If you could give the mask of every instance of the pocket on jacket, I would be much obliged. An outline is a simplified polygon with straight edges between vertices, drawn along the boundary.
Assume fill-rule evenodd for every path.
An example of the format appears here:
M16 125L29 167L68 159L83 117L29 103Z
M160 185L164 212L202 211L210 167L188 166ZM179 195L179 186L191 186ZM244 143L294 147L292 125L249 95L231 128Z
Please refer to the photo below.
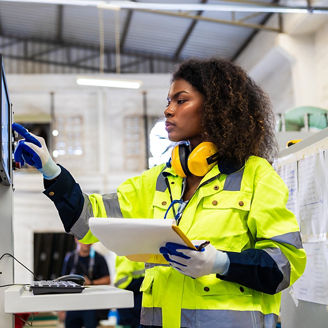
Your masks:
M153 205L152 203L154 213L153 217L156 218L164 218L165 213L171 202L170 202L169 198L166 194L162 193L159 194L161 195L157 195L157 193L155 199L154 197ZM171 216L167 216L169 217L173 217L172 214Z
M252 194L250 193L238 191L223 191L216 194L204 198L203 203L203 208L210 209L233 209L243 211L248 211L250 210Z
M222 295L222 296L226 295L237 296L252 296L252 290L237 283L224 281L219 279L214 276L212 277L204 276L196 279L196 289L198 294L202 296L217 296Z
M192 239L199 239L210 240L213 245L218 249L237 252L242 250L246 245L250 243L249 237L248 217L251 206L251 194L249 193L237 191L222 191L203 198L200 210L196 213L198 214L192 228L189 232L189 236Z
M143 292L150 294L152 293L152 288L154 279L153 275L147 274L146 274L140 288L140 291Z

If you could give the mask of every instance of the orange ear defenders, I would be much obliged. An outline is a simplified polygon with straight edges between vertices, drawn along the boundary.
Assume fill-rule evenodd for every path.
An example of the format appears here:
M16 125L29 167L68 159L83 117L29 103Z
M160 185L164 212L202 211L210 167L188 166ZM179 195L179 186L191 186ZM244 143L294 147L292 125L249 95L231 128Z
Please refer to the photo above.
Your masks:
M211 142L202 142L190 152L189 145L185 143L179 144L175 146L172 152L171 161L171 165L174 170L179 176L184 177L192 174L198 176L203 176L215 165L216 161L216 157L217 149L215 145Z

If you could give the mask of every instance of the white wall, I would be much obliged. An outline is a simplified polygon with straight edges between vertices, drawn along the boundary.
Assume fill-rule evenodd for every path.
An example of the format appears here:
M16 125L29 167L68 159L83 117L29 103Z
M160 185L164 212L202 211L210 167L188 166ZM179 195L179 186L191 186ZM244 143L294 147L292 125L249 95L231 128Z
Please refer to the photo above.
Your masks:
M250 74L263 88L269 95L272 101L274 109L276 113L283 113L295 107L308 105L328 108L328 95L327 91L328 81L328 54L328 20L327 15L316 15L294 14L292 15L284 15L283 23L284 33L278 34L263 31L258 34L238 59L237 63L244 67ZM277 16L273 16L269 23L277 27Z
M238 64L245 68L253 78L268 94L272 102L274 112L282 114L291 109L302 106L313 106L328 109L328 19L327 15L290 14L283 16L283 27L284 33L279 34L261 31L257 35L237 60ZM277 137L280 149L285 147L287 134L278 133ZM304 139L304 132L295 132L287 139ZM278 15L274 15L269 21L267 25L277 26Z
M84 148L83 156L59 156L57 161L68 169L80 184L83 190L88 193L99 192L104 193L114 191L116 187L128 177L139 174L141 170L128 171L124 170L123 131L124 116L132 114L143 115L142 94L143 90L147 91L147 111L149 115L162 116L165 107L170 75L146 75L130 76L124 75L124 78L130 78L142 80L143 84L142 90L130 90L81 87L76 85L76 76L70 75L7 75L7 82L14 111L14 117L27 117L32 116L46 119L50 117L50 93L54 92L54 102L55 116L63 125L57 127L61 133L64 124L66 130L69 118L77 114L81 115L83 119L83 130L80 137ZM63 232L63 228L55 208L46 196L42 194L43 186L41 175L36 170L32 172L14 171L14 255L33 270L33 232ZM33 277L23 268L15 263L15 281L19 283L30 281ZM109 261L113 269L113 256L107 253Z

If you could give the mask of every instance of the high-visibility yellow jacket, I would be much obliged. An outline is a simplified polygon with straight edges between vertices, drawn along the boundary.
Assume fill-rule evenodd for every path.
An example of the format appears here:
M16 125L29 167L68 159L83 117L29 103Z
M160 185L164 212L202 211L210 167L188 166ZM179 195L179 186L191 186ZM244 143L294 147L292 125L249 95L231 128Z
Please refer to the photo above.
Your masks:
M117 256L116 258L115 269L116 276L115 277L115 281L114 285L117 287L125 289L132 281L134 279L136 279L144 277L145 271L145 264L142 262L137 262L131 261L124 256Z
M212 274L195 279L184 275L167 265L146 264L146 273L141 289L143 293L141 324L172 328L179 327L217 327L224 328L275 327L280 306L280 291L295 282L304 271L306 259L300 236L298 225L294 215L285 208L289 193L285 184L267 161L252 155L241 170L228 175L221 174L217 165L205 175L196 191L183 212L179 226L190 240L209 240L217 249L227 252L230 262L229 269L225 276ZM54 200L66 230L73 233L84 242L89 243L96 240L88 229L87 220L90 216L101 216L104 210L108 216L163 218L166 211L172 200L180 199L184 181L170 168L160 165L146 171L142 175L130 179L119 186L116 194L104 195L77 196L79 188L73 182L68 183L67 171L63 169L62 175L55 184L46 188L46 194L66 184L66 198L58 196ZM72 212L73 202L83 204L78 211ZM70 209L64 206L64 202L69 203ZM174 217L171 210L167 217Z

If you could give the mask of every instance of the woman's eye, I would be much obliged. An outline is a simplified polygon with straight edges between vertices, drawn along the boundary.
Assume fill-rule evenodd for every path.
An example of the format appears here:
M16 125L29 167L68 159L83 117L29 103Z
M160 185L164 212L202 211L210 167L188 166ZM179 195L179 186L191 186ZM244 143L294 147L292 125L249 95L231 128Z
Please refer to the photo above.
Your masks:
M184 99L178 99L177 102L178 104L182 104L186 102L186 100Z

